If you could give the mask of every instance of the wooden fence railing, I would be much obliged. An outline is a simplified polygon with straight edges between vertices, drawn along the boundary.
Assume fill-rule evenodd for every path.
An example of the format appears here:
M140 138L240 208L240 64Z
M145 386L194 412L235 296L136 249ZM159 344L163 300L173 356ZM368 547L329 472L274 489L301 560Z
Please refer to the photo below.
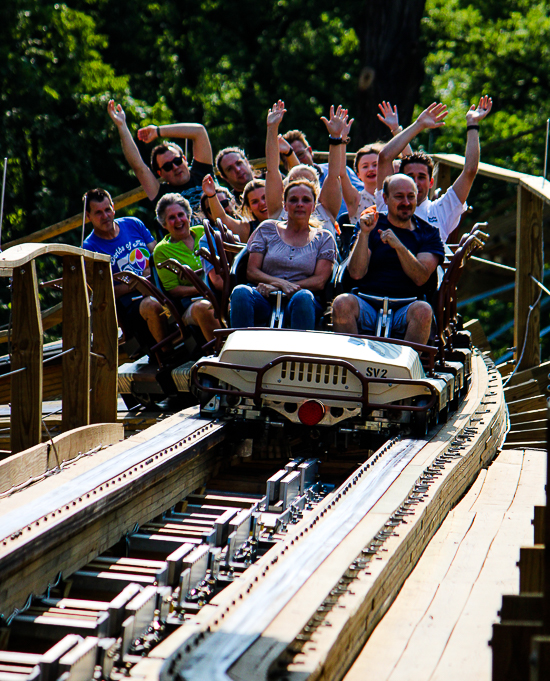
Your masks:
M46 254L61 257L63 262L63 282L62 373L62 432L93 423L117 422L117 406L118 332L110 260L109 256L64 245L31 243L12 247L0 254L0 277L12 277L11 365L9 374L11 381L11 450L14 454L40 443L42 422L43 346L42 326L35 259ZM93 293L91 312L86 277L85 262L89 263L91 286Z

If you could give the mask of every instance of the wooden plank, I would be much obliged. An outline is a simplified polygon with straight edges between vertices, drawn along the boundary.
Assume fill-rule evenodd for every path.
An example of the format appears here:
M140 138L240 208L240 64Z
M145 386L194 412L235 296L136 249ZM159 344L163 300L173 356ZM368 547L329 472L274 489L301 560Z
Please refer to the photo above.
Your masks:
M32 479L36 478L57 467L63 462L75 458L79 453L88 451L100 445L105 446L113 444L123 439L124 435L123 424L109 423L81 427L54 437L52 441L40 444L0 461L0 494Z
M530 411L546 408L546 397L542 396L537 396L506 403L510 414L518 414L524 412L532 412Z
M41 313L42 325L43 331L51 328L62 322L62 302L46 310ZM9 333L7 329L0 331L0 343L8 342L9 337Z
M90 414L90 313L83 258L70 255L63 258L63 287L66 322L63 327L63 351L68 353L62 356L62 384L63 416L62 427L64 431L89 424Z
M540 390L538 382L533 379L528 380L528 381L507 387L504 390L505 398L507 402L517 401L517 400L540 395Z
M530 411L524 411L516 413L510 414L510 420L513 425L520 424L525 424L529 422L538 421L542 420L547 418L547 408Z
M550 382L549 376L550 370L550 360L539 365L526 370L517 372L510 380L507 384L506 388L525 382L531 379L536 380L539 384L541 394L545 394L548 393L548 386Z
M71 255L75 256L82 255L86 260L95 261L110 262L110 256L103 254L85 250L74 246L63 244L46 244L27 243L10 248L0 253L0 276L11 276L12 270L17 267L21 267L37 257L44 255L55 255L62 256Z
M517 547L529 537L531 503L544 497L542 477L545 461L544 453L508 451L500 454L488 470L481 489L474 495L472 489L449 515L431 542L385 618L377 627L344 681L362 681L367 678L396 681L414 679L418 681L458 681L462 679L490 679L491 655L486 643L491 634L491 626L500 604L502 588L517 589L518 577L516 566ZM480 545L485 546L486 552L480 551ZM542 609L539 597L538 612Z
M32 242L43 242L48 239L53 238L76 228L81 228L82 224L82 213L81 213L38 231L30 235L8 242L5 246L6 249L21 244ZM140 187L137 188L118 196L113 199L115 210L117 210L146 198L146 192Z
M529 175L523 175L520 179L520 185L546 203L550 205L550 181L547 180L541 177L537 177Z
M95 354L91 359L91 372L90 423L116 422L117 418L118 336L118 328L111 269L108 264L96 262L93 266L93 285L92 318L93 339L92 350Z
M543 587L544 545L539 544L537 545L520 547L520 558L518 564L520 571L520 593L542 593Z
M472 344L483 352L487 351L490 352L491 350L490 344L488 340L481 324L477 318L464 323L464 329L470 332L472 336Z
M538 505L534 505L534 515L532 523L534 528L534 544L545 544L545 522L546 506Z
M531 640L531 649L529 659L531 672L530 681L547 681L550 677L550 636L534 636Z
M11 376L11 452L17 453L41 442L42 376L42 351L43 343L37 280L35 263L33 261L23 266L16 268L13 273L12 290L12 356L11 371L26 369Z
M535 305L529 317L529 326L527 327L528 310L538 298L540 291L532 278L542 281L543 266L542 257L542 232L543 200L521 185L518 189L518 206L516 236L516 262L514 320L514 359L518 362L521 355L520 371L539 365L540 361L540 305Z
M524 443L531 442L538 442L543 441L546 437L547 429L545 424L544 428L524 430L513 430L508 433L506 437L506 443L520 442Z
M497 364L497 368L501 374L501 376L506 377L510 375L513 371L515 369L516 363L513 359L506 362L498 365Z
M493 652L492 681L517 681L529 679L529 657L531 646L531 637L542 634L542 622L510 622L494 623L493 628L493 634L491 644Z
M533 429L543 429L547 427L547 419L537 419L539 420L525 421L521 421L517 420L512 422L512 431L516 432L519 431L529 431Z

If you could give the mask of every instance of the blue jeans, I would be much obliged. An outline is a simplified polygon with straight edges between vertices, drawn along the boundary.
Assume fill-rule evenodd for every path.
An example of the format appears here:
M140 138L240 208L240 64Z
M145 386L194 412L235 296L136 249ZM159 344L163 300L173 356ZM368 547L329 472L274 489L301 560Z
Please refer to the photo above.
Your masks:
M258 292L256 288L249 285L238 285L232 292L230 302L230 323L232 328L244 328L256 326L268 326L270 321L272 308L271 302ZM301 289L292 296L287 305L285 313L285 326L292 329L309 330L314 330L323 313L323 309L312 292L306 289Z

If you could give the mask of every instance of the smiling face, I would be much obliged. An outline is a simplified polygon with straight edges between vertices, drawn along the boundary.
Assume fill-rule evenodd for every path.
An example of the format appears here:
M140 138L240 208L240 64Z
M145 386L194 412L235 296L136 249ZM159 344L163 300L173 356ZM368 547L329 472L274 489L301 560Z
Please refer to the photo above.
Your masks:
M366 189L372 194L376 188L378 158L378 154L372 153L374 154L366 154L361 157L357 165L357 175L364 184Z
M268 218L268 214L265 191L265 187L259 187L250 191L247 196L247 203L249 208L255 219L262 221Z
M400 226L409 221L414 213L417 203L417 189L413 179L401 174L397 174L392 177L388 184L388 194L384 193L384 200L388 207L388 218L393 225Z
M158 167L158 173L159 178L171 185L179 187L187 183L190 178L190 173L186 158L175 149L168 147L166 151L157 155L156 160Z
M406 165L403 172L414 181L418 190L417 203L420 204L427 198L428 193L434 182L433 178L430 179L428 167L421 163L411 163Z
M297 185L289 189L286 196L284 207L287 212L289 221L298 220L309 222L309 219L315 207L315 197L312 190L306 185Z
M185 210L180 204L171 204L166 208L164 216L163 226L169 233L173 241L180 241L188 237L190 233L190 228L189 219Z
M238 191L242 191L248 182L253 179L253 174L248 160L244 158L236 152L229 152L220 159L219 164L222 174L232 187Z
M107 197L101 202L90 201L86 214L91 223L95 233L102 238L113 238L115 213L114 206Z

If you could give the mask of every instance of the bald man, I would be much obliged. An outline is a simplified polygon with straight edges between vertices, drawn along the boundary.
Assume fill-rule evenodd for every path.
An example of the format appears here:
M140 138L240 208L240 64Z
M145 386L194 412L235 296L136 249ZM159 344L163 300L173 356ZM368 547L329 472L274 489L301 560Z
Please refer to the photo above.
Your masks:
M383 187L383 198L388 210L387 215L371 213L362 217L356 230L355 239L348 266L350 276L357 284L352 293L339 295L333 303L333 323L335 331L354 334L359 333L373 334L376 326L377 311L356 293L363 293L382 297L399 298L417 297L417 301L394 310L392 331L405 337L408 341L426 344L429 338L432 316L432 307L425 301L426 284L444 257L444 249L438 230L414 215L417 204L417 186L411 178L403 174L396 174L385 179Z

